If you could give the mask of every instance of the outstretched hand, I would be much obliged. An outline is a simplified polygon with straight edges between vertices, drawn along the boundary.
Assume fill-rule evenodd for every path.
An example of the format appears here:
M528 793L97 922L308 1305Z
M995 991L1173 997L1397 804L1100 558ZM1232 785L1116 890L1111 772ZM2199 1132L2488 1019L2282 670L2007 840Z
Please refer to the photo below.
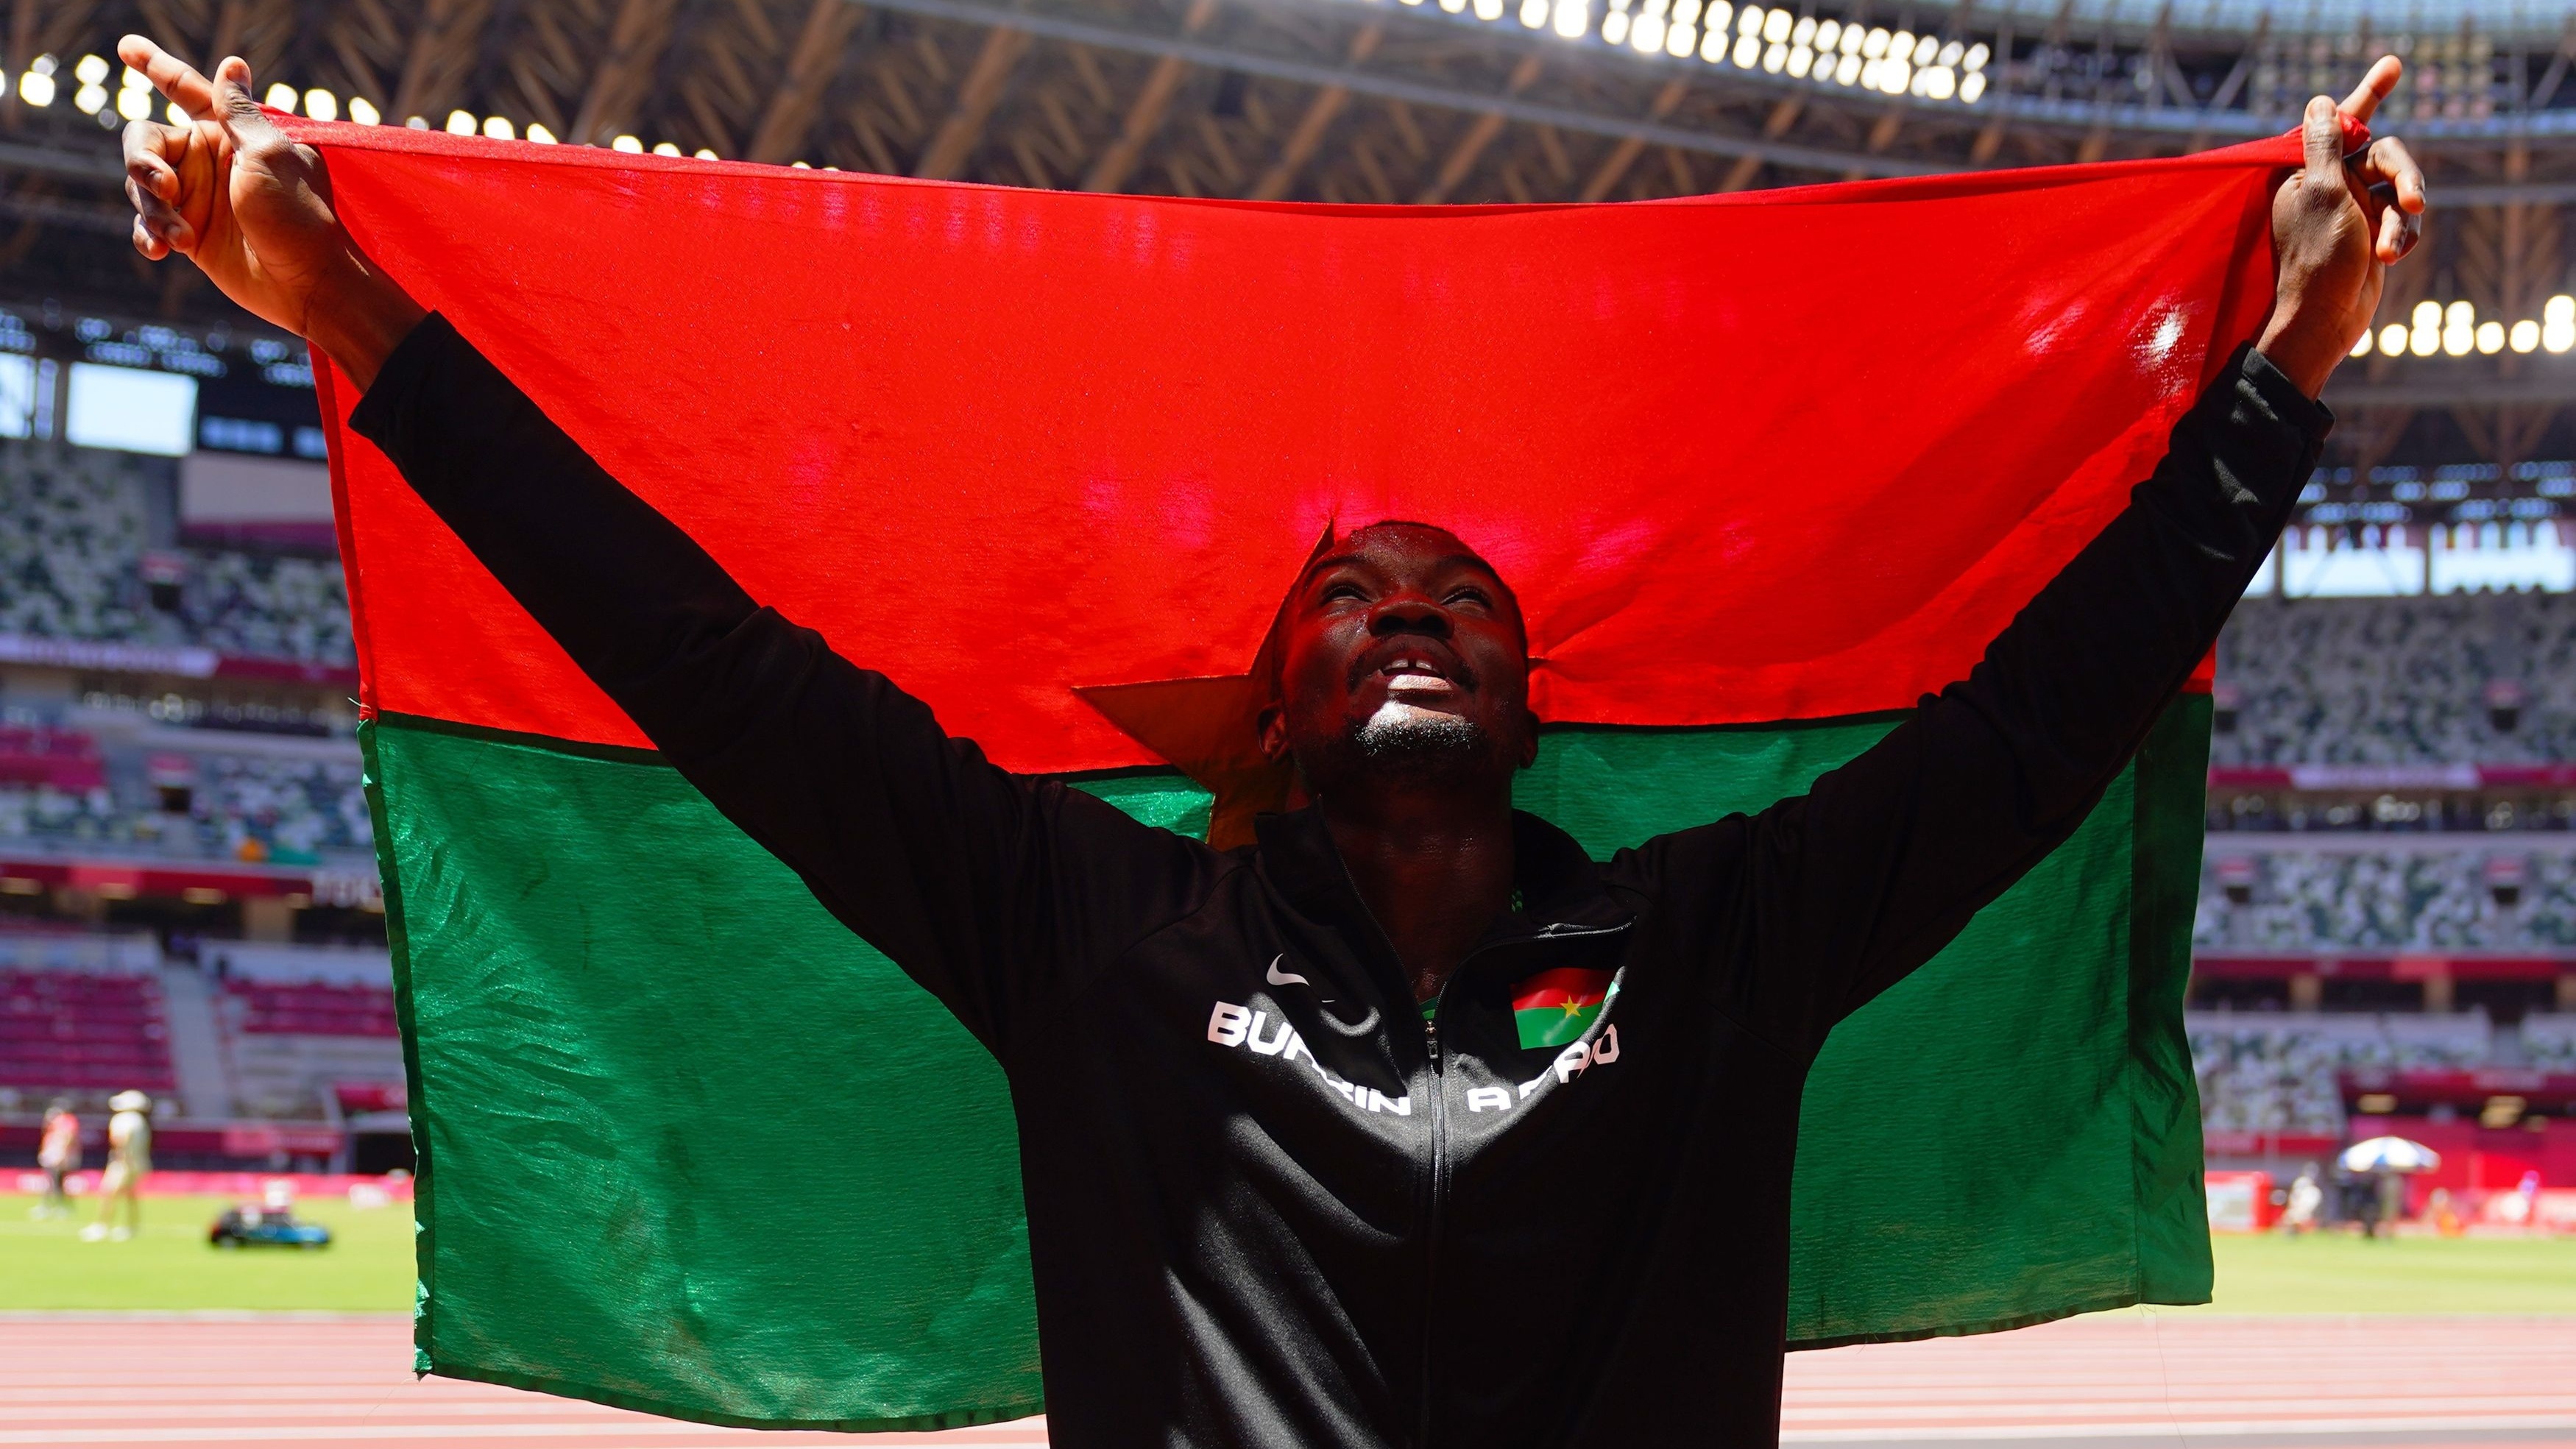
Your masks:
M358 249L332 207L328 175L318 151L289 140L253 100L251 69L238 56L223 60L212 81L144 37L129 34L120 40L117 53L189 119L182 126L137 119L124 128L126 191L136 210L133 244L155 262L175 253L193 261L225 295L254 314L317 344L365 387L390 349L423 315L420 308Z
M2343 155L2341 116L2366 123L2403 74L2401 61L2390 55L2379 60L2340 107L2323 95L2310 100L2303 121L2305 164L2282 185L2273 201L2273 231L2277 262L2275 309L2257 348L2313 398L2368 329L2382 293L2386 268L2406 255L2419 241L2427 203L2423 174L2402 142L2392 137L2375 138L2357 157Z

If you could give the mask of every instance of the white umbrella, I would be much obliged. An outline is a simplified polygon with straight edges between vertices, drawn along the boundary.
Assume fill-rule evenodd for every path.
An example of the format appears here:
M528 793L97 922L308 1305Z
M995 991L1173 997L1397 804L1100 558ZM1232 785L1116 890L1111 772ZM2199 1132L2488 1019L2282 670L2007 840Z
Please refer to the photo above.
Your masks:
M2358 1173L2382 1172L2413 1173L2436 1170L2440 1164L2440 1154L2415 1141L2392 1136L2381 1136L2362 1141L2345 1150L2340 1160L2345 1169Z

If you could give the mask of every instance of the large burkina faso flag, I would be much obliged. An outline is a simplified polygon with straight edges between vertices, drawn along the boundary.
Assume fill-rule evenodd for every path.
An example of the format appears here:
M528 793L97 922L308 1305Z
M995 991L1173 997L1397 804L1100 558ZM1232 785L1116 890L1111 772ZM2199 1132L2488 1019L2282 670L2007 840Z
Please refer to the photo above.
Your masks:
M2298 156L2290 140L2179 159L1622 205L1423 209L1266 205L1003 190L294 122L326 151L340 206L367 249L496 361L613 473L695 536L756 595L920 696L1007 767L1068 774L1155 824L1231 839L1263 787L1244 768L1243 685L1291 579L1325 530L1396 516L1448 525L1498 564L1525 602L1546 736L1519 799L1599 852L1774 801L1869 745L1918 697L1961 675L2020 606L2119 509L2187 405L2269 307L2268 188ZM683 782L414 497L374 448L335 425L332 457L364 679L364 732L419 1144L419 1366L717 1422L881 1428L968 1424L1042 1409L1013 1125L1001 1072L964 1030ZM2210 1287L2194 1082L2180 1025L2208 735L2205 697L2185 694L2079 832L1926 968L1836 1030L1807 1087L1797 1172L1791 1337L1801 1346L1997 1329L2115 1304L2203 1301ZM356 394L323 378L334 424Z

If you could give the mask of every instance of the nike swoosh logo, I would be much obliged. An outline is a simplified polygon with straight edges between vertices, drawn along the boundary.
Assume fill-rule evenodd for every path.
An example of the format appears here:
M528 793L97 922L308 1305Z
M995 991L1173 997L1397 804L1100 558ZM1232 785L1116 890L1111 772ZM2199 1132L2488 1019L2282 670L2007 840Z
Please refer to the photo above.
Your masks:
M1307 979L1302 975L1282 971L1281 966L1284 961L1284 953L1280 953L1269 966L1266 973L1266 979L1269 984L1282 986L1293 984L1301 985L1308 984Z

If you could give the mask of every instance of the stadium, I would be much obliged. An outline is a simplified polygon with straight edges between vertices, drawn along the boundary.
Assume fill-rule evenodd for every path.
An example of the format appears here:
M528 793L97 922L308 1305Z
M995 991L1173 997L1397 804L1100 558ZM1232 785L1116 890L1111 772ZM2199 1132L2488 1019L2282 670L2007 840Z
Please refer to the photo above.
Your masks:
M2382 53L2408 69L2371 124L2421 159L2437 214L2323 396L2335 419L2280 538L2218 638L2183 1014L2217 1281L2210 1307L2129 1306L2001 1332L1789 1354L1784 1442L2576 1445L2576 688L2576 9L2514 0L1731 4L1726 0L432 0L22 0L0 29L0 1444L291 1442L750 1443L753 1431L644 1415L650 1395L539 1395L544 1375L411 1378L417 1120L414 1004L395 989L408 878L389 906L382 764L361 749L363 626L352 624L348 514L335 518L332 378L299 338L237 307L193 265L137 257L117 140L126 123L177 114L115 50L136 32L200 69L240 55L270 111L312 122L636 156L638 165L750 164L1036 191L1335 206L1358 218L1418 207L1554 208L2190 156L2292 132L2310 95L2344 95ZM1929 398L1945 385L1919 317L1962 301L1891 242L1882 271L1830 279ZM106 1237L110 1117L147 1112L151 1161L136 1233ZM209 1224L237 1207L330 1230L320 1251L210 1244ZM63 1110L78 1120L68 1207L49 1209L41 1161ZM714 372L745 352L681 327L660 342L664 366ZM890 1441L1043 1445L1043 1421L1018 1419ZM2404 1167L2345 1167L2350 1149L2393 1137L2425 1154ZM1846 537L1923 526L1883 496ZM770 908L734 876L664 880ZM1781 284L1751 269L1714 280L1755 293Z

